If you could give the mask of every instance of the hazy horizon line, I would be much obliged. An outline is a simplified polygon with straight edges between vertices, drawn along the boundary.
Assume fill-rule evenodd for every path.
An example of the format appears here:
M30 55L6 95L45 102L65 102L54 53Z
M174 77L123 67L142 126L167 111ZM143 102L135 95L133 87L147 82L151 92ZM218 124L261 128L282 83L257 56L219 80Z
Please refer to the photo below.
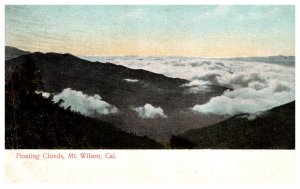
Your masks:
M223 57L211 57L193 56L189 56L171 55L131 55L133 54L125 55L86 55L76 54L68 52L64 52L48 51L34 51L28 50L21 48L9 45L5 45L5 47L10 47L18 49L22 51L27 51L31 53L39 52L44 53L50 53L67 54L71 54L78 57L164 57L183 58L194 58L213 59L227 59L240 58L244 58L263 57L271 57L278 56L291 57L295 57L295 55L291 55L279 54L274 55L256 56L241 56Z

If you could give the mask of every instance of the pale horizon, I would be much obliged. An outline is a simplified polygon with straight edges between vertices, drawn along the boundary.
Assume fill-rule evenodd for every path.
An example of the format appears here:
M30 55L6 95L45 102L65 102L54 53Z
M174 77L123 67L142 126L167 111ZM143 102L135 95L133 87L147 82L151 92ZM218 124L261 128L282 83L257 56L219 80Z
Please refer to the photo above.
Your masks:
M213 57L187 56L183 56L165 55L100 55L80 55L74 54L67 52L63 52L45 51L33 51L27 50L13 46L7 45L4 46L7 47L11 47L16 48L23 51L28 51L31 53L37 52L46 53L52 53L67 54L71 54L75 56L82 57L176 57L181 58L179 57L186 58L194 58L211 59L222 59L239 58L244 58L261 57L265 57L280 56L291 57L295 57L295 55L287 55L279 54L275 55L259 56L251 56L227 57Z

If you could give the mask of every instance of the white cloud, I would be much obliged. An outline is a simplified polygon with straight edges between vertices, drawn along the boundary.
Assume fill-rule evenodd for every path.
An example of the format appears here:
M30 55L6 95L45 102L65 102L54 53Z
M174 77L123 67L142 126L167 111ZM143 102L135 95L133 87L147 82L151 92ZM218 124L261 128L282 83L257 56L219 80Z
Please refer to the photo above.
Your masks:
M277 65L268 64L251 62L252 63L240 62L233 63L229 64L231 68L230 72L224 73L220 70L220 74L214 79L210 78L215 84L231 88L232 90L225 91L223 95L215 97L205 104L195 105L192 109L197 112L205 114L211 114L228 115L230 116L241 113L252 113L269 109L289 102L295 100L295 87L294 68ZM228 65L226 61L224 65Z
M118 112L118 109L114 106L102 100L102 99L99 95L95 94L96 95L90 96L85 94L80 91L73 90L69 88L65 88L62 92L58 94L53 97L53 101L57 103L61 98L64 102L60 105L65 108L71 107L69 109L75 112L78 112L84 115L93 117L99 115L106 115L116 113Z
M258 112L247 115L241 116L245 118L246 118L251 121L254 120L259 117L263 117L268 115L268 112L260 111Z
M136 10L129 12L126 13L121 15L121 18L124 19L130 19L139 18L145 15L145 13L143 9L136 9Z
M51 93L40 91L35 91L36 94L42 94L43 98L49 98L51 94Z
M141 107L133 108L131 108L135 111L136 111L141 118L165 118L167 117L164 113L162 108L160 107L155 107L150 104L149 105L148 103Z
M179 87L188 87L199 86L212 84L208 81L198 80L193 80L190 82L182 85Z
M123 79L124 81L134 83L140 81L137 79Z
M204 93L211 92L211 88L212 87L208 86L203 85L203 86L190 87L187 91L187 93Z
M276 82L275 84L271 84L267 87L263 89L259 90L252 88L248 87L244 88L236 89L232 91L226 91L223 95L211 98L209 102L205 104L200 105L196 105L191 109L197 112L205 114L215 114L229 116L235 115L241 113L253 113L267 110L272 108L294 100L294 92L296 91L290 89L286 86L280 82Z

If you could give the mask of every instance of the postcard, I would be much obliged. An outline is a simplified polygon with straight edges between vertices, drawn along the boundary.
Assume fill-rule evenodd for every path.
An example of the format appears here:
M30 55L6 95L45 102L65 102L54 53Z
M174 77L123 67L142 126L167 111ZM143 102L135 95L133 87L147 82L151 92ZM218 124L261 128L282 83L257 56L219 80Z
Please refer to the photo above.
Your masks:
M243 182L294 181L295 143L295 5L5 5L5 173L7 182L98 181L113 181L116 177L123 181L168 182L174 180L193 183L201 182L237 180ZM243 165L249 175L237 173ZM231 168L233 176L224 177ZM170 176L156 176L157 171Z

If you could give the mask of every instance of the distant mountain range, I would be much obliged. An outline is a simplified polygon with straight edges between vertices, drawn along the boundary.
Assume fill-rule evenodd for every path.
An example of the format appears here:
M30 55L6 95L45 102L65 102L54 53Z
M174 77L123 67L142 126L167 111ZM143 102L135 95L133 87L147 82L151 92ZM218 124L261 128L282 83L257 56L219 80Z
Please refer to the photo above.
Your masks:
M30 52L29 51L25 51L9 46L5 46L5 60L9 60L10 59L15 58L22 55L30 54Z
M241 61L258 62L262 62L266 63L279 64L292 66L295 65L295 56L285 56L280 55L276 56L260 57L248 57L238 58L240 57L234 58L230 58L226 60L229 60Z

